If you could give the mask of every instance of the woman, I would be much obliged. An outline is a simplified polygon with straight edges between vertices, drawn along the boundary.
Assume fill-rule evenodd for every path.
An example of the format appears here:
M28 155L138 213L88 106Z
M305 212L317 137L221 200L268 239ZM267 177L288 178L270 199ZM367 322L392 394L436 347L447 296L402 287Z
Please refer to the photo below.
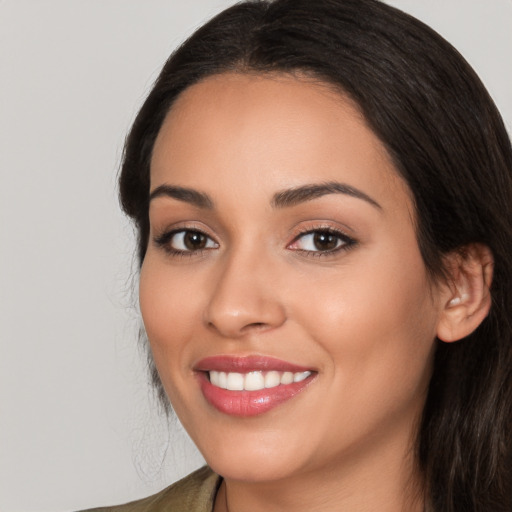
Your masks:
M210 466L152 497L114 510L207 510L236 512L265 510L504 511L512 510L511 469L512 354L509 316L512 284L509 260L512 236L512 148L498 111L476 75L452 47L422 23L376 0L277 0L273 2L245 2L228 9L205 25L171 56L139 114L128 137L120 180L121 203L139 232L140 304L154 364L154 381L164 402L166 397Z

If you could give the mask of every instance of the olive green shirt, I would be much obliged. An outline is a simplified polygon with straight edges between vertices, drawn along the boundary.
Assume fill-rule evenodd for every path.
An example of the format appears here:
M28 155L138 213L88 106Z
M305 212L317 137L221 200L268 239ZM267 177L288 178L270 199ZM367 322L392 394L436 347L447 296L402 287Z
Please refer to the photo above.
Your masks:
M205 466L156 494L146 498L118 506L108 507L102 507L89 510L88 512L212 512L216 493L222 480L219 476L214 473L209 467Z

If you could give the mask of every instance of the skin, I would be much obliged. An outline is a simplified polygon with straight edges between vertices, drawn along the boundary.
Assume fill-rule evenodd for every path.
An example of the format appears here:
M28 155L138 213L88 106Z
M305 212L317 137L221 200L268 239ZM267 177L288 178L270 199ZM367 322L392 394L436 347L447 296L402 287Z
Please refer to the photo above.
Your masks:
M214 207L208 208L163 194L150 201L150 239L140 278L140 304L155 363L174 410L211 467L225 478L216 500L215 511L256 512L266 510L378 511L422 510L422 502L413 494L423 484L414 463L413 444L429 381L436 330L450 297L448 287L436 286L428 278L415 236L413 206L408 188L396 172L384 148L352 102L325 85L298 77L224 74L202 81L183 92L166 118L155 145L151 165L151 191L166 185L190 188L208 195ZM203 398L193 367L201 358L219 355L267 355L315 370L315 377L303 392L267 413L245 419L221 413ZM330 193L292 205L277 207L271 203L275 194L288 188L337 181L356 188L377 203L342 193ZM177 236L168 238L165 247L155 242L163 233L178 229L200 230L209 237L206 249L173 254L168 251L181 247ZM338 251L321 251L301 232L315 230L339 230L356 242Z

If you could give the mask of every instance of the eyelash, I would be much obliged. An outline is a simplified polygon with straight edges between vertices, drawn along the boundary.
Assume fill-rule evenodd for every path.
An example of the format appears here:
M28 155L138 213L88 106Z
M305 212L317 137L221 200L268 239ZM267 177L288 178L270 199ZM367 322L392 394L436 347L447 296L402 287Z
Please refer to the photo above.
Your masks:
M206 238L207 242L212 241L218 248L218 243L214 241L211 237L199 229L191 228L180 228L165 232L155 238L154 241L157 247L164 249L167 254L174 257L190 257L203 254L203 253L217 247L210 247L194 250L188 250L176 249L171 246L171 243L176 235L183 233L184 235L189 234L196 234Z
M334 229L330 227L318 226L319 227L310 228L299 233L294 239L292 243L287 246L290 247L306 237L310 235L321 234L336 238L337 240L337 245L334 249L320 250L294 249L298 252L304 253L306 256L313 257L328 257L342 251L347 251L354 247L357 243L357 241L339 230Z
M156 246L165 250L168 255L175 257L186 257L199 256L212 249L218 248L219 244L211 237L203 231L199 229L189 228L181 228L165 232L158 236L154 240ZM321 250L312 250L296 248L295 251L310 257L327 257L342 251L348 251L356 245L357 241L340 231L327 227L318 227L305 230L299 233L287 247L289 248L296 244L302 239L310 235L316 235L323 234L336 239L336 245L333 249ZM174 249L170 244L179 233L186 237L186 234L196 234L206 238L206 243L212 243L216 246L202 248L195 250Z

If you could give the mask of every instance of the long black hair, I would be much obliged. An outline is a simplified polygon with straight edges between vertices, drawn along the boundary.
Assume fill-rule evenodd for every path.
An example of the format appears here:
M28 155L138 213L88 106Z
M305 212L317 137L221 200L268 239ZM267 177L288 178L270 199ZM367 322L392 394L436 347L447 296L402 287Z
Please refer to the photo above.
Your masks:
M443 277L443 255L474 242L490 247L495 261L491 312L477 330L461 342L448 344L437 341L434 368L417 441L417 460L424 477L426 509L432 512L512 512L511 440L512 424L512 328L510 320L512 293L512 147L500 114L475 72L449 43L418 20L377 0L265 0L242 2L229 8L200 28L169 58L134 123L126 143L120 178L120 196L123 209L133 219L138 231L138 257L142 264L148 241L149 225L148 212L150 159L157 134L168 111L182 90L206 77L224 72L255 73L304 73L335 86L358 104L370 127L386 147L398 171L412 191L416 209L418 242L427 270L435 280ZM155 381L164 394L155 371Z

